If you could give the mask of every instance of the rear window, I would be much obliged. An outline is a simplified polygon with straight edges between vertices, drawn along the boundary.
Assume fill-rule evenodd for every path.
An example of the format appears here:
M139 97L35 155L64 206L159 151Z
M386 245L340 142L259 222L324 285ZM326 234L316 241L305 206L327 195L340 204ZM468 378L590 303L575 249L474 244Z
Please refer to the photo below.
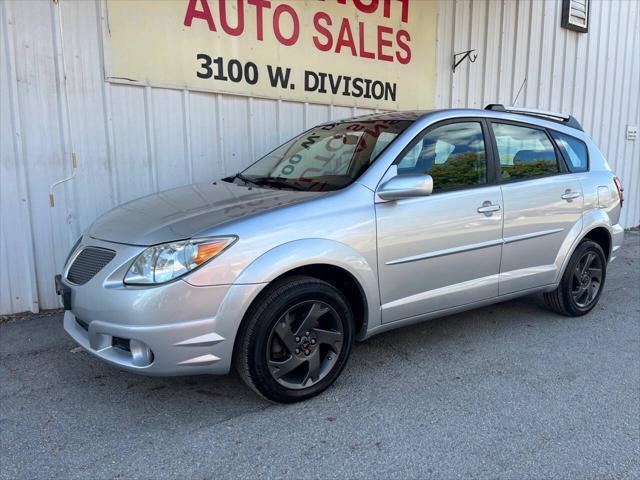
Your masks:
M584 172L588 170L588 152L586 144L577 138L554 131L550 132L556 142L564 157L568 164L568 167L571 172Z
M551 142L543 130L494 122L492 126L497 144L500 162L500 176L503 181L522 180L538 177L557 174L559 170L555 151Z

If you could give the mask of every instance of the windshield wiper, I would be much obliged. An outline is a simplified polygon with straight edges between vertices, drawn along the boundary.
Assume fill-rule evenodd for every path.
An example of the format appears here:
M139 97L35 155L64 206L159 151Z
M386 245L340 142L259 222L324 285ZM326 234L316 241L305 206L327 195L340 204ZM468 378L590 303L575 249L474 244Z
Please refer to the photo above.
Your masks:
M237 178L244 182L248 184L253 184L257 186L261 186L257 181L245 176L241 173L237 173L230 178L234 179Z
M259 177L255 179L255 183L262 185L270 186L278 188L286 188L294 190L302 191L307 190L289 182L287 178L281 177Z

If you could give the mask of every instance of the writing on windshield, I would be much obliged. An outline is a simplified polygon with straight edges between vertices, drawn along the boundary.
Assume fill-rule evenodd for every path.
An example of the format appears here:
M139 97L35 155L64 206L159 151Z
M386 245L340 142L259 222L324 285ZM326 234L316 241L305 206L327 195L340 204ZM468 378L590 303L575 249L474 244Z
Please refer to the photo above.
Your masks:
M243 172L241 176L248 180L262 185L305 190L331 190L341 188L351 183L360 176L373 161L411 122L404 120L387 119L381 120L340 122L327 124L314 128L291 140L264 157Z

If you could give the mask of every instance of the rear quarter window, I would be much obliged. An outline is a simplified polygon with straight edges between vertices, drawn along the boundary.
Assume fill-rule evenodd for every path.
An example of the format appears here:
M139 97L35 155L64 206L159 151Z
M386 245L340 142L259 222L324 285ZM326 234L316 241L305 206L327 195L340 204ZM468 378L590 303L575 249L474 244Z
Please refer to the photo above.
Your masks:
M550 131L551 135L558 146L567 163L568 168L572 172L586 172L588 169L588 150L586 144L577 138L554 131Z

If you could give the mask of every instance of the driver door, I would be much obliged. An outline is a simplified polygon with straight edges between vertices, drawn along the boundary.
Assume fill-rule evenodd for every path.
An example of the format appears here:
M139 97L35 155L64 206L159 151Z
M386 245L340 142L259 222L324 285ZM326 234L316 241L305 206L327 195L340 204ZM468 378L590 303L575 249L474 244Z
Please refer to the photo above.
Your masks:
M432 175L434 192L429 196L388 201L378 199L376 205L379 279L383 323L399 320L491 298L497 296L502 244L503 205L500 187L494 183L494 168L489 156L487 124L483 120L466 119L439 123L420 134L395 163L399 175L407 173L420 173Z

